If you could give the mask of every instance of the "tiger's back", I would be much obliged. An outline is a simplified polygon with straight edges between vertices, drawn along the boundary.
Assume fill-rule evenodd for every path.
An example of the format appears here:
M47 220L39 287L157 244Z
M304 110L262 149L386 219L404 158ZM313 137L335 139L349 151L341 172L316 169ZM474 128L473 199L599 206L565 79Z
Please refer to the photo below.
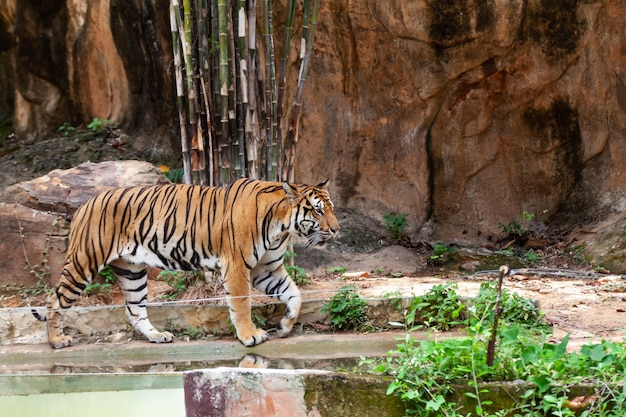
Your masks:
M261 290L276 296L287 304L286 317L279 326L279 334L288 333L299 311L300 297L297 289L281 264L289 235L296 234L321 242L333 237L339 228L326 187L297 186L281 183L242 179L225 188L206 187L176 184L115 189L92 198L79 209L72 224L67 256L59 284L49 303L51 311L48 326L50 344L56 347L68 346L72 341L62 333L62 312L71 306L91 280L106 264L111 266L126 296L127 316L134 327L151 341L166 342L173 340L172 334L157 331L149 322L145 308L147 300L146 265L171 270L189 270L212 269L221 271L227 291L230 295L231 317L240 340L246 345L261 343L268 336L252 324L249 318L250 303L248 299L250 282Z
M241 181L226 188L206 187L176 184L116 189L99 195L89 201L77 211L72 226L68 251L84 258L76 259L86 271L95 262L104 265L118 258L168 270L195 270L205 268L215 268L214 261L219 255L234 251L236 245L255 249L262 231L258 229L263 216L270 210L274 219L286 222L287 204L284 200L284 192L281 183L269 186L259 181ZM261 184L265 185L260 193Z

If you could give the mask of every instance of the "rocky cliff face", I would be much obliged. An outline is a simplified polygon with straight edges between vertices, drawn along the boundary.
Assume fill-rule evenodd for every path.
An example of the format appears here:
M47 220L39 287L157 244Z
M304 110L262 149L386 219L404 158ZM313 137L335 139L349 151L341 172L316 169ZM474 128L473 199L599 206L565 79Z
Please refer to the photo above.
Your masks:
M140 1L96 0L87 2L75 0L66 1L46 0L42 1L16 1L14 34L15 48L15 108L14 125L17 135L27 141L35 141L54 131L64 123L85 125L94 118L110 120L133 132L150 147L172 149L176 130L173 121L176 115L173 80L169 71L171 64L171 35L169 29L169 0Z
M444 241L481 241L500 234L499 225L518 220L524 211L556 226L569 226L607 216L624 202L626 151L626 2L622 0L457 0L357 0L328 0L323 3L308 82L295 176L301 182L316 182L329 176L337 205L346 215L344 221L357 228L383 229L382 217L388 213L408 213L410 237ZM164 149L170 146L177 124L173 98L167 0L123 2L119 0L69 1L19 1L16 10L16 92L15 127L20 135L34 140L72 117L84 122L94 117L107 118L154 136Z
M570 224L597 215L599 206L610 209L626 187L624 141L626 122L626 32L626 3L622 1L402 1L387 2L338 0L326 2L306 104L303 138L299 144L298 177L330 174L340 197L339 206L377 218L388 212L409 213L412 229L442 240L479 240L499 233L498 224L521 218L522 211Z

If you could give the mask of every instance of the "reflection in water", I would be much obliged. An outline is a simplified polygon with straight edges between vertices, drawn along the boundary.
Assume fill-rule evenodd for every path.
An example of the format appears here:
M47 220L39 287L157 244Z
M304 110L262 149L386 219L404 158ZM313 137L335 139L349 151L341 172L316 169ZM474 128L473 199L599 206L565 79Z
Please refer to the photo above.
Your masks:
M211 361L181 360L168 362L163 360L151 362L127 361L118 361L102 363L74 363L68 362L49 365L34 366L30 364L13 364L5 370L0 367L0 379L2 374L19 375L42 375L51 374L56 375L79 374L115 374L138 373L163 373L180 372L197 369L225 367L263 368L286 369L302 369L343 370L354 368L359 363L359 358L333 358L315 359L289 358L271 359L255 354L246 354L241 359L217 360Z

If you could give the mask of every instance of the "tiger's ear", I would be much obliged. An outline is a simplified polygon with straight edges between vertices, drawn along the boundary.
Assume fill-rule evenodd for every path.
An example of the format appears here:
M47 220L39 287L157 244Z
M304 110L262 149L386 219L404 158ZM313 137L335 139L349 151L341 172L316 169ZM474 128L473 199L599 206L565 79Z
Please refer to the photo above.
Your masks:
M327 179L317 185L318 188L326 189L329 181L329 179Z
M295 186L292 185L287 182L283 182L283 189L285 190L287 197L291 200L289 201L294 202L299 196L300 198L300 194Z

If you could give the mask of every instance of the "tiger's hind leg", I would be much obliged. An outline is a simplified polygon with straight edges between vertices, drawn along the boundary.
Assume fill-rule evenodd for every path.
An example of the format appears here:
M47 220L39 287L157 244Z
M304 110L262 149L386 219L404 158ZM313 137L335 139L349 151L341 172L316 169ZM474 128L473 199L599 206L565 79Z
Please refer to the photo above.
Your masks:
M56 349L67 347L72 345L72 337L64 334L63 331L63 317L68 309L75 300L76 299L71 300L68 305L62 307L61 300L65 298L59 294L59 288L57 288L50 297L48 304L47 330L48 334L48 339L50 346Z
M291 331L298 318L302 302L301 293L281 263L277 269L270 271L262 268L258 270L255 268L252 273L252 282L254 287L268 295L277 298L286 305L285 314L277 326L277 330L280 337L286 337Z
M145 266L128 263L120 259L110 262L109 265L115 274L125 296L126 316L129 321L135 330L142 334L149 340L156 343L165 343L173 341L173 335L167 331L159 332L151 323L148 317L146 308L148 291L147 286L147 271Z
M75 262L73 258L68 257L61 273L61 277L59 283L50 297L48 301L48 310L47 325L48 339L50 346L57 349L71 346L73 341L71 337L63 333L63 318L66 312L80 296L85 288L90 283L95 272L91 271L87 268L83 268Z

